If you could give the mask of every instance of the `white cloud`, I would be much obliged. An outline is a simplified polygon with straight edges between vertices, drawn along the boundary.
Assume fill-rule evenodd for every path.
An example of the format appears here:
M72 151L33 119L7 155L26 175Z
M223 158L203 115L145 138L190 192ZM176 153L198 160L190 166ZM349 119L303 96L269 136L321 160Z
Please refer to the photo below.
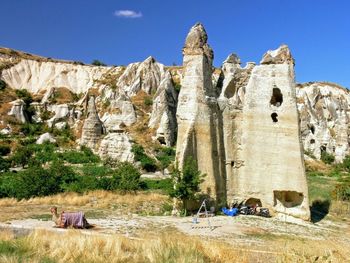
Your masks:
M133 10L116 10L114 13L114 15L118 17L129 18L141 18L143 16L141 12L137 12Z

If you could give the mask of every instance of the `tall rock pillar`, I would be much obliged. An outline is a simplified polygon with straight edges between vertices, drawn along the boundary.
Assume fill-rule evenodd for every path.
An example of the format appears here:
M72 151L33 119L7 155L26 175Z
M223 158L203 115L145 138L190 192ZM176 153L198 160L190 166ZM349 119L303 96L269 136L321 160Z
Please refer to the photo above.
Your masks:
M310 216L307 183L305 173L298 114L296 103L296 95L294 75L294 61L288 48L285 44L276 50L267 52L262 59L261 64L253 68L249 81L246 87L242 116L242 124L241 147L237 153L237 159L241 164L235 173L235 196L249 204L259 204L272 209L276 212L302 218L307 220Z
M87 115L82 130L81 145L84 145L96 151L103 132L103 127L98 115L95 103L95 99L92 95L88 100Z
M205 174L204 181L201 185L201 189L202 193L212 198L218 204L226 201L226 187L223 140L222 133L222 119L216 97L216 93L212 85L212 69L213 51L207 43L207 35L203 26L199 23L192 27L186 39L185 45L183 49L183 63L184 69L177 111L178 133L176 151L176 158L181 169L187 158L193 158L196 162L200 171Z

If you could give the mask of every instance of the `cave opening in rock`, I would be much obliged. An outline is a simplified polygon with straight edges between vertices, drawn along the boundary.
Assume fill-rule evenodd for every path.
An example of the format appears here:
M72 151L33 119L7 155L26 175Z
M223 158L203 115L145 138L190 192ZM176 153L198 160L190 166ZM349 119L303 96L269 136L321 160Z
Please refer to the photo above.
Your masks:
M273 88L271 100L270 98L270 104L277 107L281 106L281 105L283 101L283 94L282 94L280 89L276 87L277 88Z
M278 114L274 112L274 113L271 114L272 121L276 123L277 121L278 123L278 118L277 120Z
M312 138L310 141L310 144L314 144L315 142L314 138L313 140Z
M262 207L262 204L260 199L256 198L250 198L245 201L245 205L250 206L257 206Z
M283 205L283 207L288 208L295 207L301 205L304 199L304 197L303 193L298 192L294 191L274 191L274 205Z
M314 125L311 125L310 127L310 131L312 132L313 135L315 133L315 129Z

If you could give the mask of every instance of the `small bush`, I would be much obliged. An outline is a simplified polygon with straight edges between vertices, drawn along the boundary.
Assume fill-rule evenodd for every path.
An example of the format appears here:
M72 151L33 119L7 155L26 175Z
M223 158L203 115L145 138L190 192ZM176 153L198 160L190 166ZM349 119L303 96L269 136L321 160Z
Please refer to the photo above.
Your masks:
M82 146L80 150L81 151L73 150L67 151L59 154L60 158L61 158L66 161L73 164L86 163L95 163L100 162L100 158L92 152L92 150L84 146Z
M20 128L20 132L21 132L26 136L33 136L42 134L48 131L47 127L42 123L23 123Z
M141 183L140 179L141 175L139 171L130 163L126 162L121 162L117 167L115 171L113 172L112 179L111 189L117 189L123 191L135 191L141 188Z
M174 86L175 91L177 91L179 93L181 89L181 84L179 83L175 83Z
M350 178L347 178L347 179L339 183L335 188L332 193L333 198L337 200L346 201L350 201Z
M0 157L0 172L5 172L9 170L10 166L10 165L9 161L5 159L1 156Z
M164 193L169 194L173 189L173 182L171 178L167 178L169 179L161 179L157 180L149 179L143 179L142 182L142 188L146 190L162 190Z
M150 106L154 103L153 102L152 98L148 97L145 97L144 99L144 103L146 106Z
M330 154L325 151L322 151L321 155L321 159L324 163L328 164L332 164L335 160L335 159L334 155Z
M96 60L93 60L91 64L95 66L108 66L106 64L100 61L95 59Z
M6 85L5 81L1 80L0 81L0 91L4 90L5 89L7 85Z
M27 164L28 165L34 153L33 149L29 146L19 146L15 151L13 155L12 155L10 159L14 165L20 165L24 168Z
M1 144L0 145L0 156L4 156L9 154L11 151L11 149L9 145Z
M168 167L175 159L175 151L173 148L169 147L162 147L157 154L156 157L160 163L161 164L161 168L164 169Z
M156 171L157 167L155 160L147 155L141 145L134 144L132 147L132 153L133 151L135 161L139 161L141 164L142 169L143 169L149 172L153 172Z

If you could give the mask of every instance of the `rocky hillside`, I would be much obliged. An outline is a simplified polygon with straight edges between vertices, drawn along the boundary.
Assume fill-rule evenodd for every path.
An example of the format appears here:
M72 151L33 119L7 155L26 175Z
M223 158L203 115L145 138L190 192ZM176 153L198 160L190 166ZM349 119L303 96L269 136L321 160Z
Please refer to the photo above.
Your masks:
M150 57L142 62L133 63L125 67L111 67L87 65L77 62L56 60L33 55L5 48L0 48L0 76L2 89L0 95L0 126L2 136L21 134L20 126L27 123L43 123L49 127L60 130L69 128L76 137L72 146L82 144L90 147L102 157L109 156L116 159L132 161L131 145L135 143L141 144L150 152L159 145L175 146L177 136L177 126L176 115L178 91L181 87L182 67L167 67ZM297 85L297 99L301 125L301 132L305 151L319 159L323 150L335 155L337 161L341 161L349 151L348 110L350 99L348 90L335 84L318 82ZM215 69L212 77L213 91L218 100L221 109L224 113L226 107L241 109L244 102L245 88L255 64L250 62L243 68L237 55L231 54L225 61L220 69ZM20 96L18 90L28 90L33 101L26 101L25 96Z

